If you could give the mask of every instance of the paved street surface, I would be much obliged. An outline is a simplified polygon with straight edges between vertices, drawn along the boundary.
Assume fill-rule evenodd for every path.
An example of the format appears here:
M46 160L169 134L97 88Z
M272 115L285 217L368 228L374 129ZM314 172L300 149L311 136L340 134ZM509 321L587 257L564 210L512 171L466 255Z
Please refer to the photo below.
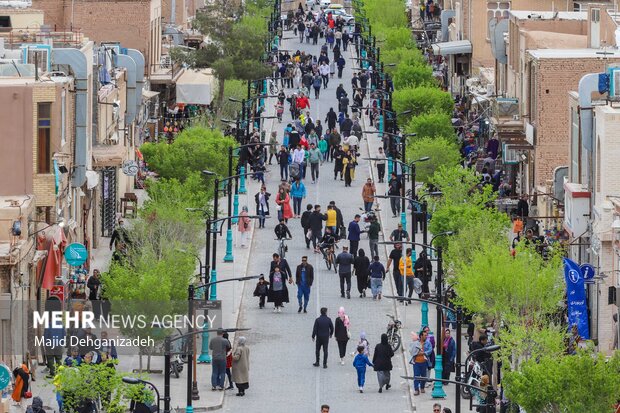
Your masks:
M393 358L392 389L379 394L376 374L370 367L367 371L365 394L358 393L352 354L361 332L365 330L372 350L380 340L380 335L385 332L388 319L385 313L394 313L394 302L386 299L374 303L371 297L359 298L353 278L352 299L344 299L340 297L338 276L327 269L320 255L306 249L299 219L293 219L288 222L294 239L288 242L289 250L286 258L294 272L303 255L308 255L309 261L315 268L315 279L307 314L297 314L296 286L289 286L291 301L280 314L273 314L271 303L264 309L259 309L257 298L253 297L253 286L248 284L245 288L240 326L252 328L246 335L251 352L250 390L241 398L228 394L225 404L225 411L235 412L250 408L252 412L318 412L322 403L330 404L333 412L379 411L389 405L391 411L411 412L406 382L399 377L405 373L401 351ZM323 213L332 199L342 211L346 226L362 206L361 189L370 173L368 161L360 159L369 155L366 142L362 141L359 165L351 188L345 188L343 181L333 179L333 163L325 162L321 168L318 184L312 184L310 179L305 180L308 195L302 204L321 204ZM315 346L311 339L312 326L321 306L329 308L328 314L333 320L340 306L344 306L351 320L351 334L344 366L340 365L336 340L330 340L328 369L313 367ZM271 256L277 248L273 230L277 222L273 219L267 222L266 229L256 230L249 266L253 270L268 273ZM348 59L342 79L331 78L328 87L322 90L320 99L311 98L311 116L323 122L330 107L338 108L334 92L340 82L352 97L350 80L355 61ZM305 43L300 45L298 39L283 41L282 49L299 50L318 56L320 47ZM279 179L279 168L274 165L268 175L267 186L272 195L272 207ZM290 120L288 109L282 124L274 124L281 140L283 129ZM359 247L369 252L368 242L364 235ZM391 293L391 283L384 286L384 294ZM294 37L287 32L284 37Z

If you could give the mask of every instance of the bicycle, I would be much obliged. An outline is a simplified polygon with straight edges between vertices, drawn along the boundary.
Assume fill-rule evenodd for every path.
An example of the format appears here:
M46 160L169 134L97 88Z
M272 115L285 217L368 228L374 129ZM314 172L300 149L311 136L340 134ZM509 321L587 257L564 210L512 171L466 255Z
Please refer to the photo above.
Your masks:
M337 244L335 242L334 245L324 250L321 250L322 252L325 263L328 270L331 270L333 265L334 272L337 273L336 258L334 250L337 248Z
M285 257L286 251L287 253L288 248L285 243L285 241L290 240L292 239L290 238L280 238L282 239L277 239L275 240L279 241L278 250L277 252L281 259L284 259Z

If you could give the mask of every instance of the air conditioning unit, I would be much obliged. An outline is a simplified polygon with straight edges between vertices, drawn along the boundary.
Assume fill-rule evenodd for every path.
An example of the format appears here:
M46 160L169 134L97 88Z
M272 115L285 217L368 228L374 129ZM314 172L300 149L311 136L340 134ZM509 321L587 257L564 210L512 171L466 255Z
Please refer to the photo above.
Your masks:
M22 63L26 64L30 64L37 65L38 70L42 73L46 73L51 71L51 46L43 44L33 45L22 46Z
M608 69L609 81L609 97L611 98L620 99L620 67L613 67Z
M514 119L514 116L519 116L519 108L518 99L508 98L497 98L496 100L494 113L500 118L505 117Z

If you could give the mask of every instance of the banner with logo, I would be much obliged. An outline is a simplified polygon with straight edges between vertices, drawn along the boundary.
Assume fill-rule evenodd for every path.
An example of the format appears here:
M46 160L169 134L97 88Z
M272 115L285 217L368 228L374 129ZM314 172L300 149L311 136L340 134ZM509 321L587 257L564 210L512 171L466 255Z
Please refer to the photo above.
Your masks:
M589 339L589 327L587 310L585 284L583 275L579 265L570 259L564 258L564 272L567 289L568 323L570 329L573 324L577 326L578 332L582 339Z

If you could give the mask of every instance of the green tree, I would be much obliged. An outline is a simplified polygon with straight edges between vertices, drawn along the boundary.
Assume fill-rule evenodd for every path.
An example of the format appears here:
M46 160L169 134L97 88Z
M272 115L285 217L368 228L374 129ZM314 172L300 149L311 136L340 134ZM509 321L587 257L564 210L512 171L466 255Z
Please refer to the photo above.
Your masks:
M416 180L423 182L428 183L435 170L441 166L453 167L459 164L461 157L458 145L453 140L442 137L434 138L421 138L415 139L412 143L407 146L407 159L413 160L428 156L430 160L416 164Z
M226 98L220 105L220 116L225 119L230 119L235 120L241 111L241 104L237 102L231 101L227 98L233 98L240 101L247 97L247 83L237 79L232 79L226 82L224 94Z
M201 127L194 127L185 130L176 137L172 144L163 143L146 143L141 146L141 150L150 168L158 173L162 178L173 178L183 181L193 172L200 171L207 169L226 177L228 168L228 147L237 145L232 137L224 137L219 130L213 130Z
M408 87L431 86L436 83L433 77L432 68L427 65L411 65L399 64L393 74L393 81L395 89L399 89Z
M392 75L399 66L403 65L407 66L408 65L414 66L427 65L423 55L417 48L410 48L400 47L391 50L381 51L381 59L384 64L386 72ZM388 66L394 64L397 66Z
M365 0L363 6L365 14L374 30L378 23L384 26L389 27L401 27L406 28L408 25L407 17L402 2L399 0Z
M455 139L456 137L454 128L449 114L432 112L434 113L426 113L413 117L409 123L405 127L406 133L416 133L418 137L435 137L440 136Z
M510 221L507 216L492 209L488 209L472 218L457 230L459 231L448 238L448 246L445 259L448 268L453 268L454 264L465 265L472 262L474 252L478 250L483 242L504 244L507 239ZM454 274L455 272L451 270L449 271Z
M405 26L400 26L388 27L378 24L373 24L372 27L378 29L372 32L376 33L377 39L381 46L381 51L386 50L386 51L404 47L407 48L415 48L416 44L413 42L411 32L409 28Z
M523 365L520 371L505 372L503 382L507 397L519 405L529 413L569 413L576 412L609 413L617 401L620 387L620 352L615 352L608 361L602 353L595 354L584 350L576 355L558 358L545 356L537 360L530 360Z
M261 78L271 73L271 68L260 62L265 47L266 33L266 24L258 25L258 16L242 17L245 10L233 8L228 0L214 0L209 2L198 12L193 24L195 28L208 38L207 46L197 50L186 50L179 48L171 50L171 58L175 61L183 62L193 68L212 67L218 79L218 105L223 104L226 81L233 79L250 80Z
M410 87L397 90L393 93L393 107L396 112L401 112L411 110L411 114L399 117L399 121L401 121L405 124L414 116L418 116L422 114L435 112L450 115L454 106L453 100L450 94L434 87L427 86L421 87Z

